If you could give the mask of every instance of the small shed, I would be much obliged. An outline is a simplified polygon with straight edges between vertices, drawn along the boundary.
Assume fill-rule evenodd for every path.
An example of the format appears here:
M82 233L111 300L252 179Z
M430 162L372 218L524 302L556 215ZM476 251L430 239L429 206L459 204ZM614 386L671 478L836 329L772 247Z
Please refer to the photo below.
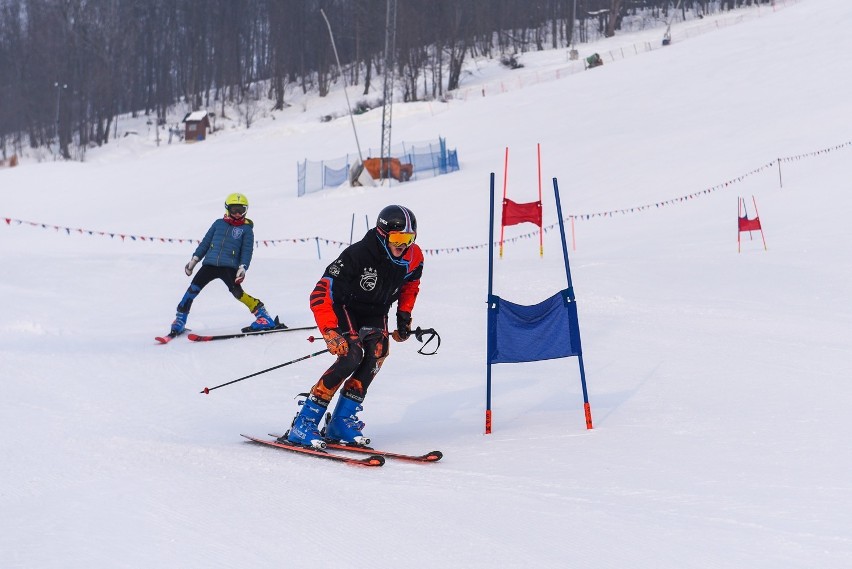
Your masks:
M195 111L186 115L183 120L185 124L185 141L189 143L191 142L202 141L206 139L207 130L210 128L209 112L205 111Z

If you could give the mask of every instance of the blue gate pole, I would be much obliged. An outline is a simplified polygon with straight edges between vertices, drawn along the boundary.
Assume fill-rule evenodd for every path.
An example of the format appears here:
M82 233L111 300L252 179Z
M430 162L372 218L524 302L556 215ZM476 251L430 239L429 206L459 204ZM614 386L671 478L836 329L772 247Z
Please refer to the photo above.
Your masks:
M571 302L575 302L569 262L567 245L561 203L558 188L557 180L554 176L553 182L562 247L568 285L568 292ZM582 349L578 355L578 359L581 381L584 403L584 409L586 425L587 429L593 429L590 407L587 390L582 352Z
M321 252L319 242L319 237L315 237L318 255L318 259L322 260L321 259Z
M490 333L492 316L493 288L493 272L494 214L494 206L495 174L492 172L490 176L489 233L488 249L489 253L488 289L487 304L487 351L486 349L487 371L485 433L490 435L492 426L491 401L491 389L492 365L490 359L493 338Z

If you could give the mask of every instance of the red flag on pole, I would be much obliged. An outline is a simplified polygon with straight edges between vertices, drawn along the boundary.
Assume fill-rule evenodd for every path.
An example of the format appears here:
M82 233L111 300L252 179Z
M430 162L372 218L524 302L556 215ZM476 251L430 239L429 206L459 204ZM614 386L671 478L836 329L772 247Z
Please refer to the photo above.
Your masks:
M541 166L541 160L540 143L537 147L539 200L535 202L517 203L507 198L508 146L506 149L504 161L503 209L501 223L500 242L500 258L503 257L504 227L527 222L533 223L539 227L540 254L543 258L543 234L542 211Z
M503 226L510 226L526 222L532 223L540 227L542 226L542 205L540 201L525 203L517 203L511 200L504 198L503 202L502 223Z
M749 219L746 217L738 217L738 227L740 232L762 230L761 224L759 218Z
M748 232L751 238L751 231L760 231L765 251L767 248L765 238L757 210L756 199L752 195L755 211L755 217L750 219L748 215L744 198L738 198L738 231L737 235L738 249L739 253L741 250L741 241L740 234L743 232Z

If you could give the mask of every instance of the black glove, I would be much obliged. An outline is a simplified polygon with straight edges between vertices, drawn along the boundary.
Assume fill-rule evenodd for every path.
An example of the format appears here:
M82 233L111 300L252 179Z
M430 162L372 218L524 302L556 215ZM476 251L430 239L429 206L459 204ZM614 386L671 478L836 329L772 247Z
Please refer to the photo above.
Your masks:
M411 336L411 326L412 318L410 312L398 311L397 314L397 329L393 332L392 336L395 341L400 342L406 341Z

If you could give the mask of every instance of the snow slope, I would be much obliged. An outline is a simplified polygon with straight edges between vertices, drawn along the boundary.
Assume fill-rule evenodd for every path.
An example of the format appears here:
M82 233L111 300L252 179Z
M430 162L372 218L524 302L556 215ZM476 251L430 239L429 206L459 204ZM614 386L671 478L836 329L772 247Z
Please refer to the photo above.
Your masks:
M88 154L86 163L24 163L1 172L0 299L0 568L516 567L838 569L852 566L850 331L850 176L852 8L846 0L804 0L680 42L669 47L492 96L394 106L394 140L421 141L443 136L460 152L459 173L385 188L342 188L296 198L295 164L355 151L348 117L321 124L319 115L346 108L342 95L299 103L244 130L226 129L201 144L159 146L145 129ZM308 389L331 361L326 355L201 395L199 390L317 351L302 332L196 345L181 339L160 347L152 337L166 331L188 280L182 267L232 191L246 192L260 245L244 286L291 326L312 323L307 294L340 247L331 241L349 242L352 219L357 239L384 204L404 203L417 214L426 264L414 325L436 327L444 340L437 356L416 355L417 341L396 345L371 389L362 417L376 445L406 452L444 451L440 464L387 463L382 469L358 469L253 446L238 435L283 431L297 410L295 395ZM494 433L484 436L485 354L489 174L495 171L502 192L504 151L510 147L509 198L524 202L537 198L536 145L541 144L545 226L558 222L550 180L557 177L576 247L570 250L594 429L585 430L577 359L494 366ZM517 303L537 303L565 285L558 230L546 232L543 259L531 225L508 228L509 242L495 272L495 292ZM226 332L248 324L252 317L215 282L196 300L188 325L197 331ZM735 204L745 196L751 215L755 196L769 249L755 234L737 254ZM379 146L381 111L355 117L362 143ZM523 54L524 72L552 63L554 53Z

